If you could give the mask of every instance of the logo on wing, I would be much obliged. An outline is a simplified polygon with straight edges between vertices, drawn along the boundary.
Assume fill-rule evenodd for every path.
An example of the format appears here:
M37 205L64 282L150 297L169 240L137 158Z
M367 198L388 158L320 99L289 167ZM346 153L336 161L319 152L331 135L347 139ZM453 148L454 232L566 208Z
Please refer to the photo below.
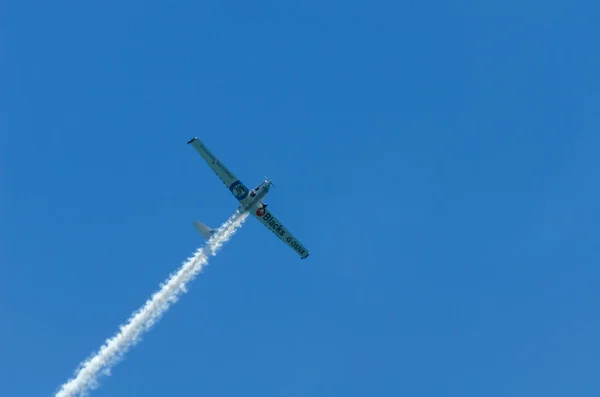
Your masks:
M272 213L266 213L262 218L265 224L276 234L282 237L284 236L286 232L282 225L276 222L276 221L271 214Z
M248 193L248 190L239 180L235 182L230 186L230 190L233 194L238 200L242 200L247 197Z
M264 207L261 207L256 210L256 214L257 216L262 217L264 215L265 211Z

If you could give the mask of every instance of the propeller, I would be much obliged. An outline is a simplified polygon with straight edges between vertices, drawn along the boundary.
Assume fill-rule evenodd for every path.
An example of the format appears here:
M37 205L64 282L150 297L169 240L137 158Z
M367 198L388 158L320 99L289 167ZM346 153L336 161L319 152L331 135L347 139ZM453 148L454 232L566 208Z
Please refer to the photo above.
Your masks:
M268 182L270 182L272 187L276 187L276 185L272 182L274 181L270 180L266 175L265 178Z

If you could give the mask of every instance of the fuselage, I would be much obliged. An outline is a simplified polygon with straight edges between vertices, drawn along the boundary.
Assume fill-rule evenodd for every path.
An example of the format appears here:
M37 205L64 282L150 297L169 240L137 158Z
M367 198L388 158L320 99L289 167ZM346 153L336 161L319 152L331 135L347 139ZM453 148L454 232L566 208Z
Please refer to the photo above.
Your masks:
M249 192L246 198L240 201L240 205L239 209L245 211L254 210L265 205L262 201L270 189L272 182L269 180L265 180Z

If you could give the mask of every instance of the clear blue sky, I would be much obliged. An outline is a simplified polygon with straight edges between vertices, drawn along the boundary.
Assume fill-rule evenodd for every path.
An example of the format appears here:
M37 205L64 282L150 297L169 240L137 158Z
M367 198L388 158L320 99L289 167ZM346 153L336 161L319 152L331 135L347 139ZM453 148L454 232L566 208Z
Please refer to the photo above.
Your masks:
M191 224L196 218L217 226L232 213L238 204L186 140L197 135L246 184L255 185L267 174L278 186L267 199L273 211L312 252L305 262L255 220L251 219L193 283L189 292L102 383L93 396L462 396L597 396L600 392L599 246L600 198L600 53L598 49L600 6L594 1L476 1L384 2L184 1L178 2L98 1L4 1L0 15L1 245L0 268L0 396L51 396L84 358L97 349L203 241Z

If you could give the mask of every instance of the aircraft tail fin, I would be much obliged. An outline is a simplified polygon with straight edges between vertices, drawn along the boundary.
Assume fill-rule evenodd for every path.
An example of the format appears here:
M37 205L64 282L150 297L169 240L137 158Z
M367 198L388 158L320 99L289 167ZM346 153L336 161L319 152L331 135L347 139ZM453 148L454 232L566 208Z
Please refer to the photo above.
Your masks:
M216 230L211 228L204 224L196 220L194 223L194 226L205 239L209 240L212 236L216 231Z

